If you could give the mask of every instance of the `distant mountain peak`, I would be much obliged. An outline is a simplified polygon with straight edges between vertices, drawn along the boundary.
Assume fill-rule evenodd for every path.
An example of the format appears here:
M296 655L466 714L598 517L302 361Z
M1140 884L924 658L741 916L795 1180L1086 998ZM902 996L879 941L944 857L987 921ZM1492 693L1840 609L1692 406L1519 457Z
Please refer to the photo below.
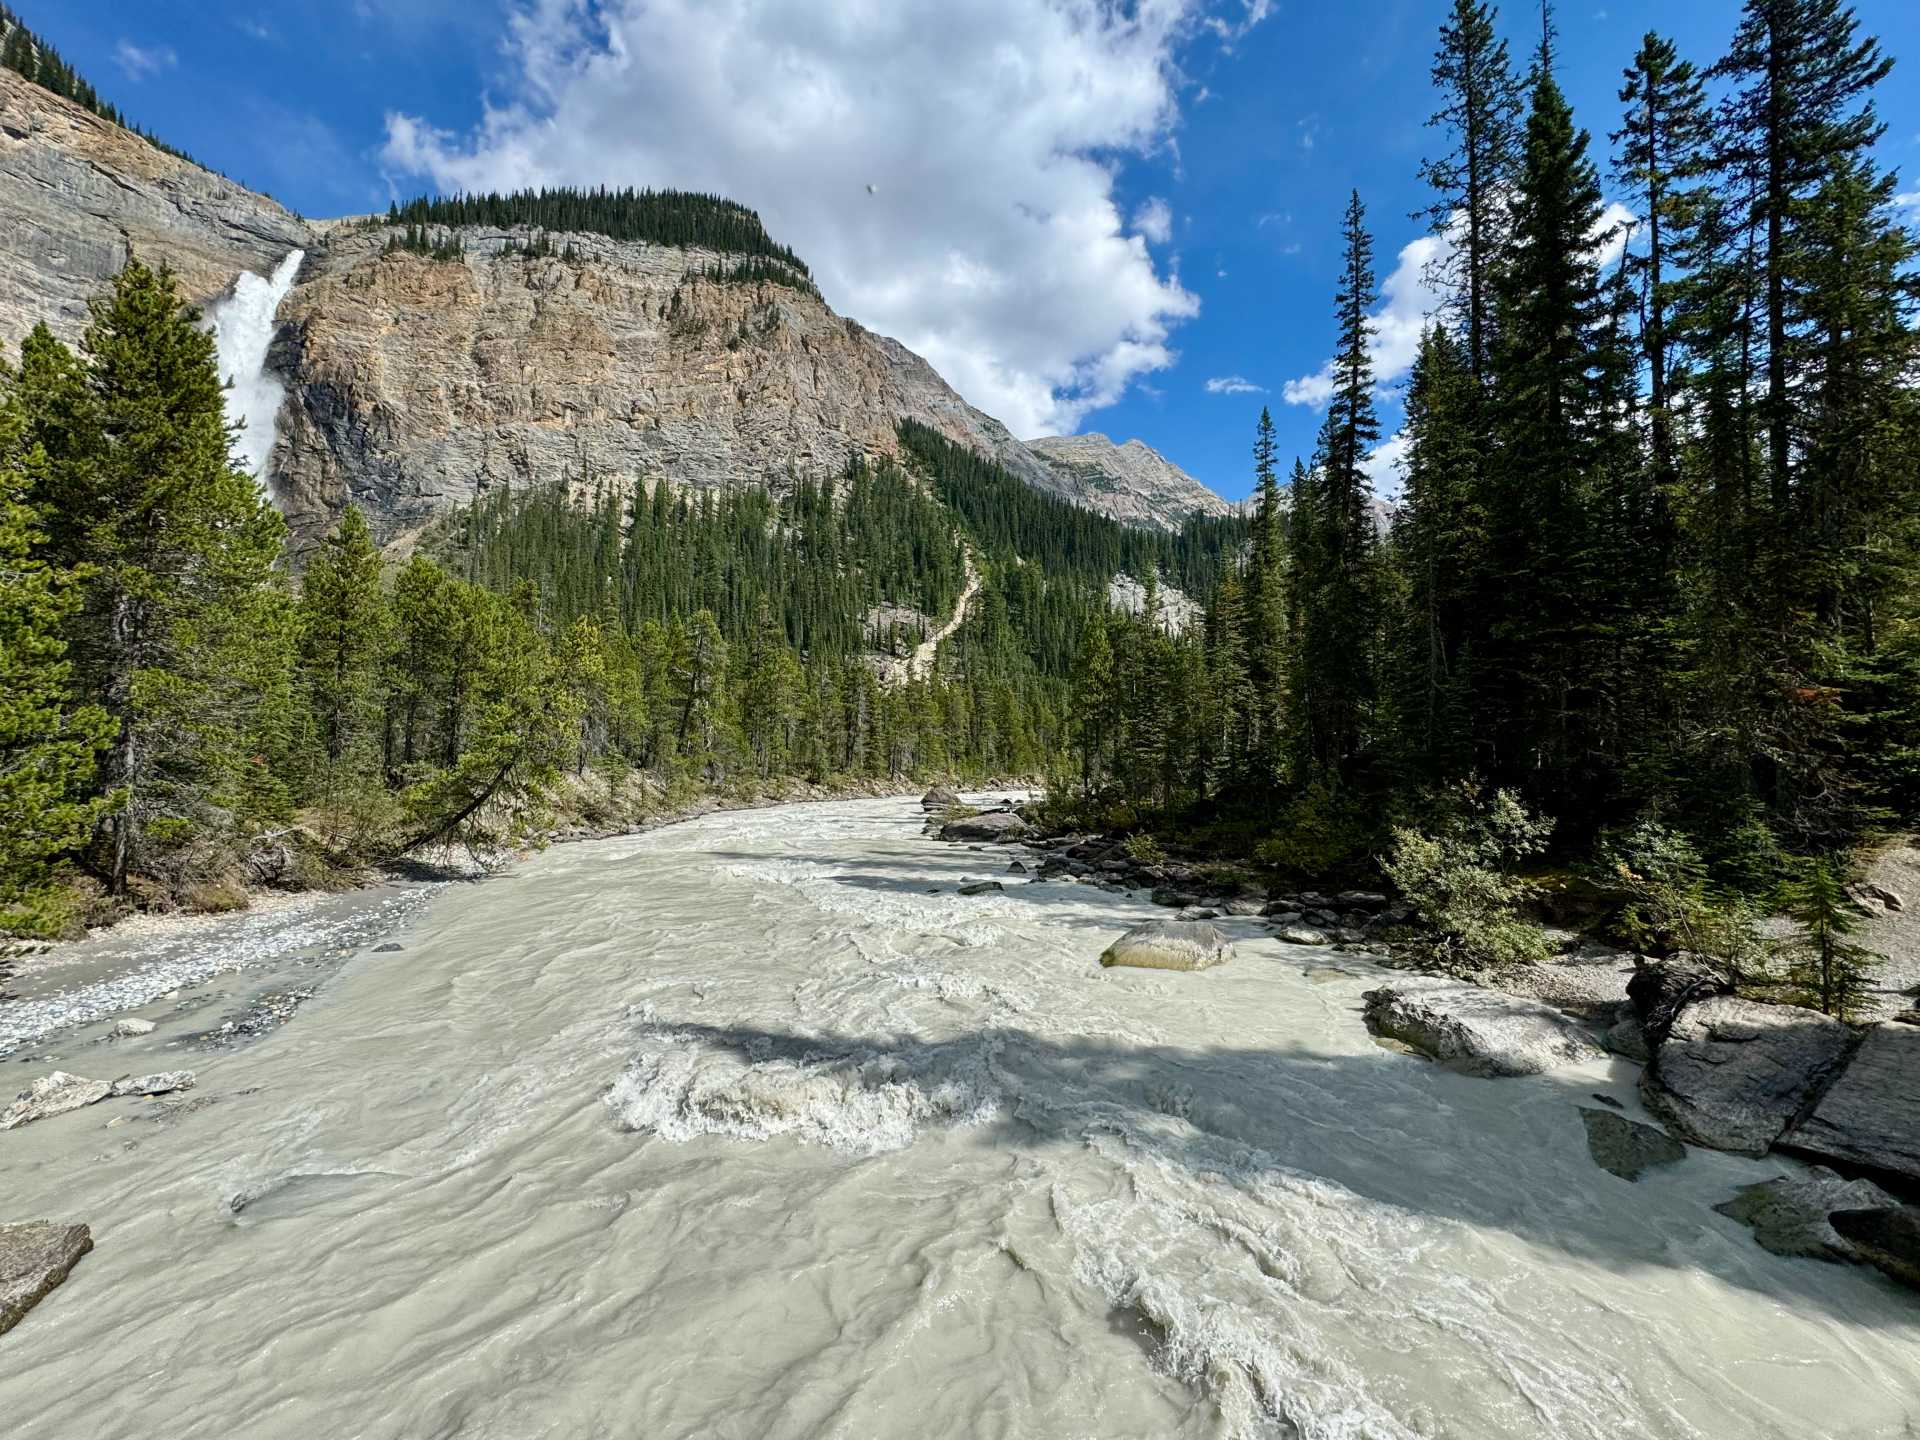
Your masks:
M1138 437L1118 443L1098 431L1069 436L1044 437L1026 442L1026 448L1050 465L1071 499L1123 521L1177 531L1189 515L1223 516L1232 513L1233 506Z

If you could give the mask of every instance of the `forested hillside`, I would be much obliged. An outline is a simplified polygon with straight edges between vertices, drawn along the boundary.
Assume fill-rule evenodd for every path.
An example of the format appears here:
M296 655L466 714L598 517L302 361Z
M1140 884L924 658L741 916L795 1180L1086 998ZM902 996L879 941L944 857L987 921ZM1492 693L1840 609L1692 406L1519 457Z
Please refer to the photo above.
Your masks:
M192 158L127 120L116 107L102 98L89 81L7 7L0 4L0 63L58 96L72 101L90 112L140 136L159 149L183 159Z
M1493 791L1545 818L1560 857L1611 879L1734 907L1812 866L1843 872L1853 846L1914 819L1920 796L1920 392L1916 392L1916 243L1894 203L1896 176L1876 162L1873 93L1891 64L1836 0L1752 0L1725 56L1699 69L1651 33L1626 65L1609 161L1575 119L1555 79L1551 31L1523 71L1511 64L1488 4L1455 0L1434 61L1440 158L1427 164L1447 305L1423 339L1408 398L1404 517L1384 541L1367 521L1366 453L1380 436L1368 334L1378 291L1365 209L1356 193L1342 220L1345 261L1333 307L1334 391L1314 453L1294 462L1288 508L1265 415L1254 443L1259 508L1249 562L1214 591L1204 632L1175 640L1148 626L1094 622L1074 703L1085 806L1110 817L1235 826L1267 855L1312 875L1360 867L1392 843L1397 822L1483 836ZM1638 216L1620 262L1601 267L1603 168Z

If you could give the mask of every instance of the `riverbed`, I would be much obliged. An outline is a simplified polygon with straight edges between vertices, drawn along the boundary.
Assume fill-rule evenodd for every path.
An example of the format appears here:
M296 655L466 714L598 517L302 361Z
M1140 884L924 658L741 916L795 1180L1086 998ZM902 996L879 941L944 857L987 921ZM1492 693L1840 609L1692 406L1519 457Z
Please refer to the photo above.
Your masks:
M1466 1079L1373 1043L1360 1020L1360 997L1383 973L1362 958L1276 943L1258 920L1221 922L1241 938L1233 962L1200 975L1100 970L1100 950L1154 907L1084 885L1006 873L1018 850L953 847L923 838L917 804L894 798L719 814L644 835L558 847L483 881L442 888L329 972L286 1025L190 1056L199 1084L184 1096L108 1102L0 1135L0 1220L44 1216L90 1223L97 1248L0 1346L0 1407L9 1437L942 1437L1308 1437L1312 1440L1489 1440L1494 1437L1852 1440L1920 1433L1920 1303L1872 1271L1770 1256L1711 1205L1791 1165L1699 1151L1630 1185L1589 1158L1578 1107L1606 1094L1638 1116L1634 1067L1612 1060L1532 1079ZM957 887L984 878L1005 890L963 898Z

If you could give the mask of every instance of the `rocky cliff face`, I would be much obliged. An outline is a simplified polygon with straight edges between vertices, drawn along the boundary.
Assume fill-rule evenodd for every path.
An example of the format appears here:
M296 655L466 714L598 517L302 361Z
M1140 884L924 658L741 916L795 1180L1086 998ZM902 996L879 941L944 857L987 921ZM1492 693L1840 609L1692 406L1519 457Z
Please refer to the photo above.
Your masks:
M138 136L55 96L0 66L0 343L0 351L16 357L18 344L35 323L45 321L63 340L76 341L86 323L86 301L124 265L130 250L175 269L187 294L199 304L217 297L242 269L265 271L294 248L311 248L311 226L275 202L158 149Z
M1071 459L1044 458L966 402L907 348L834 314L815 294L767 282L729 283L699 277L719 256L586 234L548 236L563 257L519 254L529 236L467 227L458 260L387 250L388 228L357 221L311 222L0 69L0 325L7 350L40 319L71 342L85 326L87 302L133 251L172 266L196 303L219 299L242 270L266 274L293 248L307 253L268 361L288 387L270 468L272 488L300 541L323 534L350 500L361 505L384 540L405 540L436 513L492 485L573 477L705 488L838 476L851 458L896 454L896 423L911 416L994 458L1032 485L1130 522L1176 526L1187 510L1226 505L1138 442L1116 448L1100 437L1044 442Z
M1232 513L1231 504L1137 438L1118 445L1101 433L1028 440L1027 447L1051 467L1067 497L1126 522L1174 530L1191 514L1218 516Z

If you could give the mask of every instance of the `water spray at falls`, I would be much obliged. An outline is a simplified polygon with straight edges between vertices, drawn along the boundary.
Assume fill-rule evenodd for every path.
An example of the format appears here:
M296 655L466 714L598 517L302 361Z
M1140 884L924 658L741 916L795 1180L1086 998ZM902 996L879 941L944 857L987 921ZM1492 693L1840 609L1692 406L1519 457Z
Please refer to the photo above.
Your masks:
M241 272L229 294L210 307L209 319L215 339L217 365L222 381L226 383L225 407L228 420L240 427L235 446L236 461L264 486L276 431L277 414L285 395L285 386L265 366L274 332L277 309L294 282L305 253L295 248L266 278L251 272Z

